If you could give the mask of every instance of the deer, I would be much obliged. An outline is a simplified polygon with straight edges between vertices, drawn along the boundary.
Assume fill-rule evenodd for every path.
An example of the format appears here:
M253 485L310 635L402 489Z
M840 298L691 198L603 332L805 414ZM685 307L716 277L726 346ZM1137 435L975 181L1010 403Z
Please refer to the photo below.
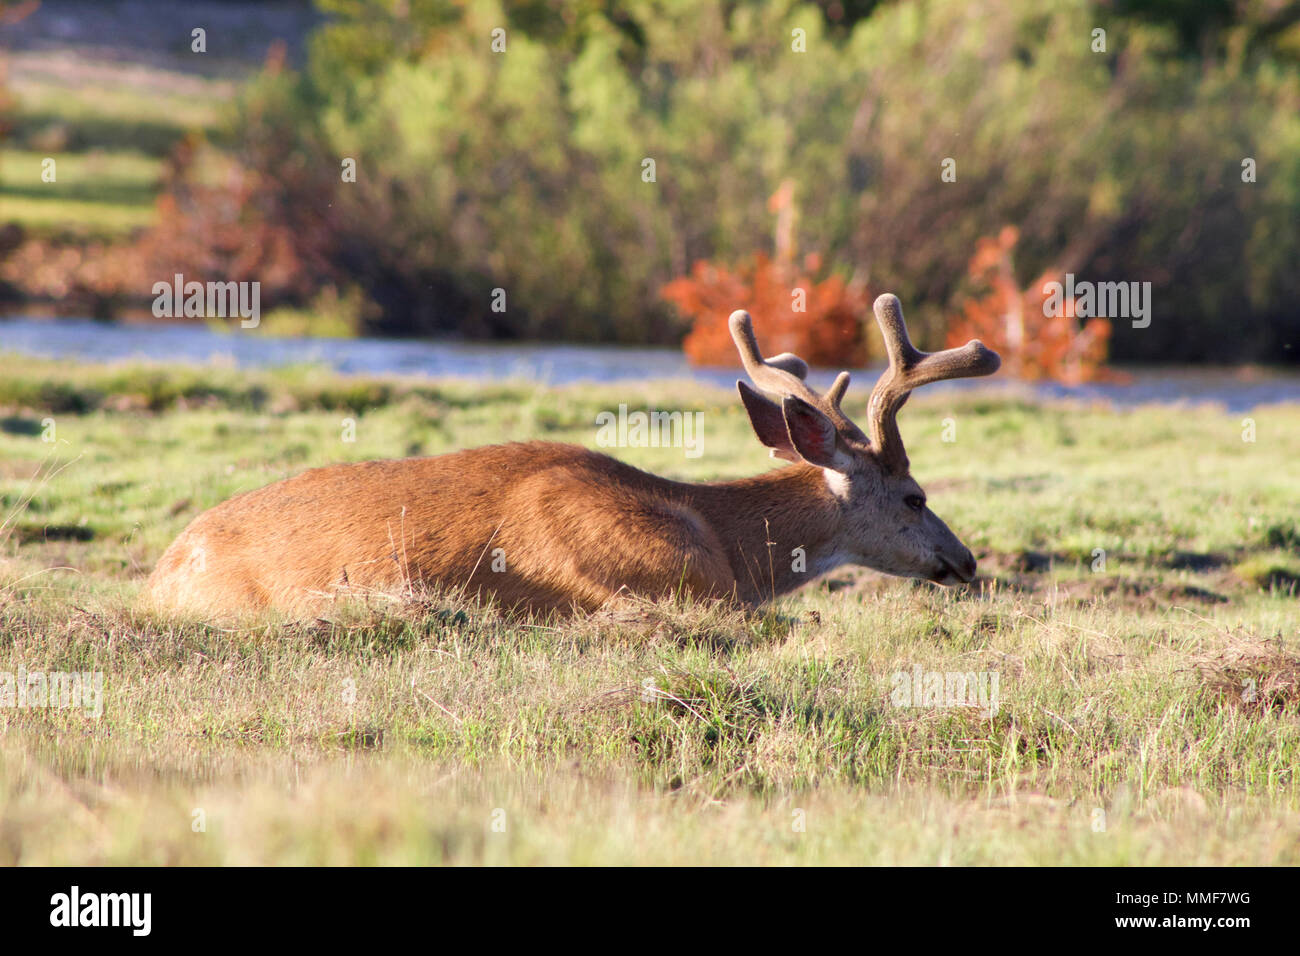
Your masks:
M925 493L912 476L896 418L913 389L936 381L993 374L1001 358L977 340L932 354L917 350L909 338L898 297L885 293L873 305L889 362L868 397L866 434L841 409L851 376L841 371L824 395L807 385L808 364L790 352L763 358L748 312L737 310L728 326L751 384L736 381L742 403L758 441L787 464L738 480L692 484L660 477L579 445L537 441L491 445L434 456L328 465L232 497L195 518L164 553L143 588L145 601L160 610L226 617L266 611L308 616L351 594L399 599L417 588L446 588L489 599L513 614L594 612L620 596L657 600L688 595L754 609L847 563L947 586L972 582L977 566L973 554L928 506Z

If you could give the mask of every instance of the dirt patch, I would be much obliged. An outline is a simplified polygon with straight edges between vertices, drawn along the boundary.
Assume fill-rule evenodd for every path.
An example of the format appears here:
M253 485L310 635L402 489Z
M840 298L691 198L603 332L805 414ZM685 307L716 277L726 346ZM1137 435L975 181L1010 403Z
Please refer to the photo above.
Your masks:
M1300 595L1300 574L1288 567L1270 565L1264 567L1249 569L1238 569L1242 579L1251 586L1267 591L1278 591L1295 597Z
M57 541L73 541L84 542L93 540L95 536L94 530L87 526L77 525L16 524L12 530L21 545Z
M978 555L979 564L982 569L1021 575L1028 574L1040 574L1050 571L1056 564L1074 564L1078 560L1075 556L1060 552L1039 551L1030 549L1024 549L1012 552L989 551Z
M1171 551L1162 562L1162 566L1175 570L1188 570L1199 573L1218 569L1230 563L1232 559L1229 555L1218 553L1201 553L1182 551Z
M998 573L978 575L974 582L962 590L973 599L987 600L997 593L1010 591L1032 598L1059 603L1086 605L1097 603L1117 603L1137 611L1192 604L1211 606L1230 602L1229 596L1217 590L1183 583L1169 584L1147 577L1132 578L1098 574L1082 578L1062 579L1045 573L1004 569ZM895 590L905 583L902 579L858 568L844 568L825 578L820 584L829 592L871 596ZM1005 562L1014 567L1044 567L1043 563L1030 558L1021 563ZM913 581L912 586L920 588L940 587L921 581ZM1237 579L1224 578L1224 583L1237 584ZM987 563L981 558L981 568Z
M1191 603L1206 605L1227 603L1229 598L1222 594L1197 586L1182 584L1166 584L1147 578L1125 578L1098 575L1092 577L1062 581L1040 581L1035 591L1048 592L1071 603L1082 605L1097 603L1117 603L1133 609L1145 610Z
M41 420L29 417L14 415L0 417L0 432L17 435L28 436L39 436L44 429Z
M1092 555L1055 551L1024 550L1009 552L990 551L980 556L981 566L997 570L1025 574L1043 573L1059 565L1090 564ZM1230 565L1238 557L1227 553L1172 550L1163 556L1147 557L1124 553L1110 553L1107 559L1136 563L1173 570L1184 570L1200 573L1212 572Z

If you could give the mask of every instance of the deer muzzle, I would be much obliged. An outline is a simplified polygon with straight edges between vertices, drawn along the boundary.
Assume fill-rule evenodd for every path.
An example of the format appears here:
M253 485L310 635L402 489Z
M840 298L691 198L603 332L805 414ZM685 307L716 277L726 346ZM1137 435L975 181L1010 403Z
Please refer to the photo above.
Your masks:
M941 552L936 554L937 566L930 579L935 583L943 585L955 585L959 583L969 583L974 579L977 568L976 560L968 548L961 546L948 553Z

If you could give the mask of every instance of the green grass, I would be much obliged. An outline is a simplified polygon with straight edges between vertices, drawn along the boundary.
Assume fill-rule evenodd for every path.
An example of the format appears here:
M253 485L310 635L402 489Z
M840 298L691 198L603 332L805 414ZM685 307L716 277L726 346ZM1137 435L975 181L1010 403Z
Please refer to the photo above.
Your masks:
M0 185L9 201L16 196L46 200L53 192L62 200L117 203L128 205L150 205L157 192L163 165L161 160L142 153L125 151L110 153L99 151L55 157L57 180L51 183L42 181L42 165L47 155L34 151L7 150L0 154Z
M153 206L109 202L72 200L51 196L47 198L14 196L3 197L5 222L17 223L34 233L62 238L109 239L122 236L151 224L153 220Z
M159 191L163 160L188 132L220 137L222 111L233 96L234 84L114 63L71 63L57 55L26 54L10 85L18 104L11 118L12 129L0 156L0 221L16 223L37 236L77 240L118 238L153 222L153 203ZM41 179L41 161L48 157L57 162L57 180L52 184Z
M12 137L14 146L46 152L50 147L73 153L99 148L145 153L157 157L165 156L187 130L208 130L217 126L234 85L220 81L203 81L189 75L171 74L163 70L141 72L131 64L87 63L85 73L63 69L42 70L26 62L24 72L10 82L18 101Z
M137 586L168 542L196 514L230 495L330 461L436 453L493 441L540 437L595 445L595 413L621 404L704 411L704 456L668 449L615 449L620 457L663 474L702 481L771 468L732 394L681 383L551 389L529 385L350 380L305 367L276 372L83 365L0 357L0 488L7 518L0 592L0 670L103 670L104 713L0 707L0 863L326 863L449 862L1223 864L1300 862L1300 607L1290 570L1299 562L1300 408L1256 408L1257 443L1241 442L1241 417L1210 408L1033 406L991 393L913 397L901 419L914 469L936 510L981 557L980 587L950 591L847 568L753 616L691 605L651 605L562 622L521 622L437 596L410 607L344 611L326 620L227 629L154 617L134 608ZM890 697L895 673L923 670L997 673L998 709L901 707ZM947 417L957 420L957 442L940 441ZM356 419L356 442L342 441L344 418Z

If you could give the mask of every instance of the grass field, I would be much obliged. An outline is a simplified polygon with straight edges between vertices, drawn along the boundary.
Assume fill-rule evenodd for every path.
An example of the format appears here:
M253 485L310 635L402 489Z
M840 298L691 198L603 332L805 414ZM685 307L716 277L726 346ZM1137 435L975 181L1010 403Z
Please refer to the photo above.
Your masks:
M176 70L90 59L52 52L25 52L9 56L10 85L16 101L11 133L0 156L0 221L18 224L35 236L72 240L121 238L153 222L164 159L186 134L219 139L221 114L234 96L235 84L230 80L205 78ZM54 182L43 179L42 161L55 160Z
M935 509L982 559L978 586L955 591L846 569L754 615L680 604L648 605L565 622L505 620L490 610L448 600L350 609L326 619L223 628L153 617L134 608L136 589L170 539L197 513L231 495L324 462L440 452L495 441L540 437L596 445L595 413L625 404L703 411L704 455L692 460L679 449L615 449L631 463L679 478L724 479L771 467L732 394L683 383L549 389L531 385L349 380L305 367L261 374L225 369L84 366L0 356L0 482L5 518L0 585L0 673L102 671L102 709L0 706L0 863L508 863L1231 864L1300 862L1300 514L1300 408L1277 405L1234 416L1212 408L1033 405L1001 392L917 394L901 417L914 469ZM900 705L895 674L996 674L997 707Z

